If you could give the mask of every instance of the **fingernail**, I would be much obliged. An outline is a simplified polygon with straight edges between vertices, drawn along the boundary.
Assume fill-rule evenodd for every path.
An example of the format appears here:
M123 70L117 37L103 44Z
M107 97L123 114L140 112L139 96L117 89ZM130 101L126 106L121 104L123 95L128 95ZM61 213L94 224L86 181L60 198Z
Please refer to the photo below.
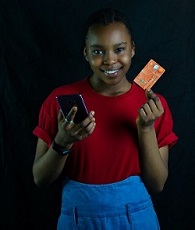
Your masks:
M150 89L147 89L148 94L149 93L150 93L154 92Z

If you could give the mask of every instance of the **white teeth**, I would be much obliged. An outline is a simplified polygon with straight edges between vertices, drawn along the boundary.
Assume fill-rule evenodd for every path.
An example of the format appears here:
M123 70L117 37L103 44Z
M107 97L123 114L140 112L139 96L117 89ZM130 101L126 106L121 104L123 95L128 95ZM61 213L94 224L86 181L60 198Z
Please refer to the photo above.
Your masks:
M117 70L108 71L104 71L104 73L108 75L109 74L113 74L117 72L118 72L118 68Z

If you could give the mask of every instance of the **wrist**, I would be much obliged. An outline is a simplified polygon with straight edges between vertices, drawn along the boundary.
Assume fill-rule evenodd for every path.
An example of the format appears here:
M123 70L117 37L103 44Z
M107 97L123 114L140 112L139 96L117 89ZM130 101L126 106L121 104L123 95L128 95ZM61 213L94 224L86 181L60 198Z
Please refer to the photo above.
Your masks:
M68 150L69 148L70 150L73 144L71 143L67 143L66 138L64 138L64 133L63 136L61 132L58 132L54 139L55 143L62 147L62 148Z
M71 148L70 144L69 146L62 146L55 141L55 138L52 144L52 149L57 152L60 156L65 156L69 154L70 154Z
M151 125L147 125L149 126L143 125L137 125L137 128L139 132L147 132L145 133L150 132L154 130L154 125L153 124Z
M65 150L71 149L72 145L73 144L68 144L63 141L58 140L60 139L55 138L53 141L58 145L62 147L60 148L67 149Z

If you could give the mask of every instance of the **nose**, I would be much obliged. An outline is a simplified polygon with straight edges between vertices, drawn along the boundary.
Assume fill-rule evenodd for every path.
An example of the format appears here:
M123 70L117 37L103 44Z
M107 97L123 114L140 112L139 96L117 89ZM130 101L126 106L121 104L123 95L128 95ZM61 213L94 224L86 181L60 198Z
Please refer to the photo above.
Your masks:
M116 63L117 61L117 55L113 52L109 52L105 54L104 57L103 63L107 65L111 65Z

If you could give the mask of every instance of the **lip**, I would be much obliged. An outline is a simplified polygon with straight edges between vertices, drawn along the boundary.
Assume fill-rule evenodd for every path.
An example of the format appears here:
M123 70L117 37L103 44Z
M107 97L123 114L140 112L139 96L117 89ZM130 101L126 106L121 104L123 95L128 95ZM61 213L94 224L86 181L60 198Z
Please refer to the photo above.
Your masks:
M106 70L100 69L101 73L102 72L107 76L117 76L118 72L123 68L121 67L119 68L110 69Z

